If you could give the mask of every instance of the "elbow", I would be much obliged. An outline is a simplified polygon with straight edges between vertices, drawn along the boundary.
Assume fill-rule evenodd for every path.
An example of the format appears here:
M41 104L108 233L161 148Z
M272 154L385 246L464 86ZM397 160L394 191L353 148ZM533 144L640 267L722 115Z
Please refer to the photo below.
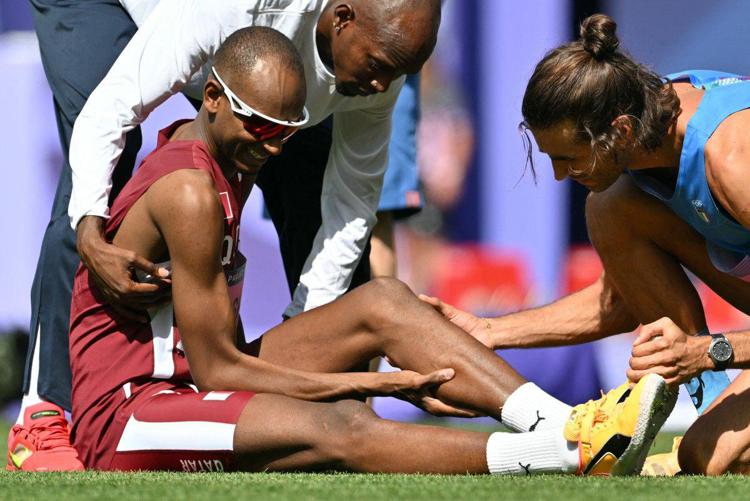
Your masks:
M191 368L191 375L194 383L200 392L216 391L222 388L222 382L220 377L216 374L204 373L206 371L193 371Z
M232 363L221 361L212 361L211 363L197 364L197 366L191 365L190 369L192 380L200 392L231 390L234 389L229 374L232 372L231 367Z
M200 391L219 391L236 389L236 376L241 365L242 352L230 341L231 336L216 336L213 341L204 343L185 342L185 349L191 377L194 383ZM190 341L192 335L186 338ZM184 333L182 339L186 339Z

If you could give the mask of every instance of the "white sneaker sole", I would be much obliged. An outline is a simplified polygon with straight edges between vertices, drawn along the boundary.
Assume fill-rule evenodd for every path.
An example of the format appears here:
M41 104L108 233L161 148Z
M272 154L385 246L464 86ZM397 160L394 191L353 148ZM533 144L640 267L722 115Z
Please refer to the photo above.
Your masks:
M677 399L677 392L670 390L662 377L655 374L649 374L640 398L640 408L635 430L629 445L612 468L611 476L638 475L642 468L654 439L673 409Z

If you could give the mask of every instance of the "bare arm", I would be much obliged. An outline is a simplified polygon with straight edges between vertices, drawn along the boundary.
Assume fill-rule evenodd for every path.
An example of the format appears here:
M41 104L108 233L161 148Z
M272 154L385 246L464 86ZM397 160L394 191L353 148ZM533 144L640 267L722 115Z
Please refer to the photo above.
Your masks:
M631 331L639 324L630 314L614 289L603 274L596 282L581 290L542 307L522 311L494 318L480 318L441 302L434 298L422 297L450 320L493 349L508 348L524 348L578 344L595 340L619 333Z
M149 213L166 242L172 264L174 309L194 381L201 390L243 390L281 394L308 400L326 400L334 398L405 393L444 382L452 378L453 370L438 371L426 376L411 372L385 374L367 373L325 374L300 371L274 365L243 353L234 344L237 321L220 261L223 232L223 215L219 199L208 175L201 171L182 170L160 179L158 190L151 189L146 195Z
M134 252L109 244L104 237L104 219L96 216L84 216L77 227L77 249L79 256L109 304L119 312L130 319L146 321L145 309L169 298L171 291L168 270L158 267ZM137 269L155 278L151 283L137 283L133 275Z
M666 317L644 326L634 343L627 377L634 382L639 380L648 373L658 373L670 384L678 384L686 381L704 371L716 369L715 364L707 353L712 340L711 336L692 336L687 334L670 319ZM733 357L728 367L740 369L750 368L750 331L744 331L724 334L733 347Z

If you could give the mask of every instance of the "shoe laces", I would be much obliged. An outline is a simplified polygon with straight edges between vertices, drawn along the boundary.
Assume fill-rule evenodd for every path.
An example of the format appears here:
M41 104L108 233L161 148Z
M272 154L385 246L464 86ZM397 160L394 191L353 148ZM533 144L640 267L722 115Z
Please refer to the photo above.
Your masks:
M68 423L64 416L58 416L32 421L30 425L19 426L16 433L33 444L36 450L48 450L58 448L71 448Z
M610 395L600 390L601 394L601 398L594 400L590 400L573 408L570 417L570 424L571 428L576 434L580 436L582 430L592 431L600 424L607 421L610 415L605 406Z

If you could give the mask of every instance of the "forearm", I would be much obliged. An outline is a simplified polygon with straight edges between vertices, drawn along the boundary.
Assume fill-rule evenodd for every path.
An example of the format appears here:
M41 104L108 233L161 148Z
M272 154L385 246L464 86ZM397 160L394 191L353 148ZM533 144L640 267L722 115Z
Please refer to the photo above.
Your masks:
M247 391L278 394L309 401L326 401L336 399L361 397L388 394L390 386L387 373L315 373L296 370L268 363L258 358L236 352L234 359L215 360L210 364L210 368L203 375L193 374L200 391L223 390Z
M86 264L88 262L88 257L97 243L104 241L104 218L96 216L85 216L80 221L76 228L76 239L77 251Z
M733 352L733 356L728 368L741 369L746 369L750 368L750 331L743 331L723 334L732 346ZM703 371L716 369L715 365L708 353L710 344L713 339L709 336L692 336L690 339L690 344L694 359L697 360L694 371L696 375Z
M484 319L484 324L480 328L489 329L491 342L497 348L522 348L578 344L595 340L635 329L638 323L629 313L624 303L613 289L605 283L605 279L602 277L593 284L577 292L545 306L490 319Z
M744 331L740 332L724 334L732 345L734 354L732 362L730 365L731 368L744 369L750 368L750 331Z

